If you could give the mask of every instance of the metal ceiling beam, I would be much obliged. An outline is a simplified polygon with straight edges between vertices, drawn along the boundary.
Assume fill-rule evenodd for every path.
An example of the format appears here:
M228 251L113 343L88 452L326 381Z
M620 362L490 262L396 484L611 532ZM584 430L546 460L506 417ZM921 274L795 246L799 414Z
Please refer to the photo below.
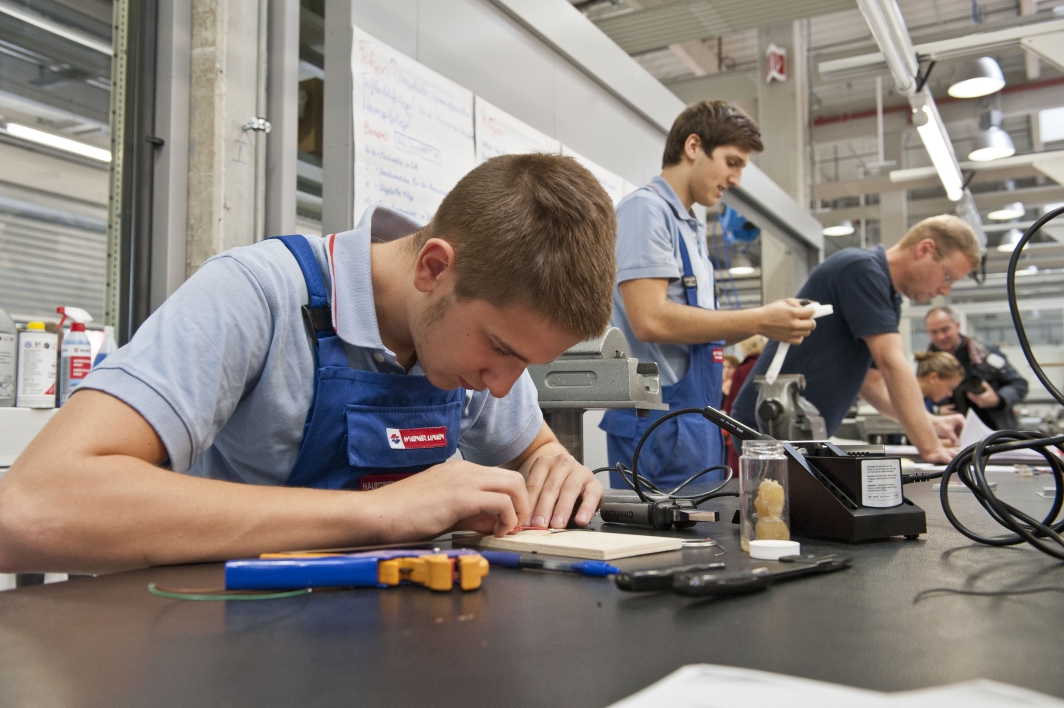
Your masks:
M960 37L915 45L914 49L919 59L939 61L994 52L1014 48L1019 49L1024 38L1064 31L1064 19L1054 19L1033 24L975 33ZM876 52L857 56L822 62L818 65L819 75L826 81L841 80L888 70L882 52Z
M853 9L853 0L791 0L787 3L776 0L675 0L660 6L610 15L595 21L596 25L629 54L636 54L686 41L730 35L768 25Z
M715 74L664 83L668 88L686 103L690 104L704 99L723 100L732 103L757 96L758 72L754 70Z

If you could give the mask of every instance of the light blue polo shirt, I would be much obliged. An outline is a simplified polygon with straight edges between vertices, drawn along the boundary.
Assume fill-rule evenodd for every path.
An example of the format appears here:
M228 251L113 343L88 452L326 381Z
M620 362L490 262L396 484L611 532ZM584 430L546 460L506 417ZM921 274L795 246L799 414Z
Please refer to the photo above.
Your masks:
M306 284L296 260L280 241L273 240L230 250L205 262L140 328L132 340L91 371L79 388L93 388L113 395L137 410L159 435L168 452L171 470L201 477L265 485L284 484L297 457L314 391L315 356L300 309L309 302ZM370 241L387 242L414 232L419 226L383 206L369 209L354 230L336 235L331 265L326 238L307 237L321 269L339 325L337 329L351 368L397 375L424 375L418 364L407 374L382 342L374 308L370 270ZM465 460L493 467L514 460L532 443L543 424L535 387L526 371L505 398L496 399L488 392L467 391L458 446Z
M621 329L629 343L632 356L644 362L651 361L658 363L662 385L673 385L683 378L689 368L690 350L688 345L640 342L631 329L618 285L629 280L649 278L669 278L667 298L675 303L686 304L682 281L683 267L678 238L684 238L692 263L692 271L698 282L698 303L703 308L716 309L714 273L709 257L705 225L687 211L671 186L659 175L651 180L650 187L637 190L624 198L617 206L618 235L616 248L617 270L611 324Z

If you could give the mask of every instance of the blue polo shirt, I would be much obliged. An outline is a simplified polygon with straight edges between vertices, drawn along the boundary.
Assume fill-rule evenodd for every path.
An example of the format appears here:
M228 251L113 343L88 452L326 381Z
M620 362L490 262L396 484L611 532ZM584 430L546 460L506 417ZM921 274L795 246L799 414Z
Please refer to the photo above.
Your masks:
M270 485L283 485L296 461L314 391L315 354L299 309L308 303L307 287L296 260L280 241L270 240L256 245L232 249L209 260L146 321L131 340L90 373L79 387L101 390L127 403L142 415L162 439L173 470L212 479ZM355 230L325 237L308 237L330 294L335 326L351 368L397 375L425 375L418 364L407 374L382 342L375 313L370 272L370 241L387 242L414 232L419 226L383 206L369 209ZM533 442L543 422L535 387L526 371L506 397L497 400L488 392L467 391L458 446L466 460L493 467L514 460Z
M714 272L710 262L704 224L685 208L673 189L662 177L653 177L648 188L639 189L625 197L617 206L618 235L616 248L617 270L611 324L621 329L628 341L632 356L644 362L652 361L658 364L662 385L673 385L683 378L689 368L690 350L688 345L641 342L636 338L629 322L619 288L621 282L639 279L668 279L667 299L686 305L682 281L683 267L679 244L680 237L684 238L692 263L692 271L698 282L698 303L703 308L716 309L714 289Z
M844 249L828 258L815 269L796 297L833 305L834 314L818 319L816 329L798 346L790 346L780 374L804 374L806 385L803 395L815 405L824 418L829 435L833 434L856 399L873 359L870 351L862 337L897 332L900 319L901 298L893 286L884 249L879 246L868 250L856 248ZM779 345L774 341L767 346L744 383L732 408L732 416L751 427L757 427L754 412L757 396L754 377L766 374Z

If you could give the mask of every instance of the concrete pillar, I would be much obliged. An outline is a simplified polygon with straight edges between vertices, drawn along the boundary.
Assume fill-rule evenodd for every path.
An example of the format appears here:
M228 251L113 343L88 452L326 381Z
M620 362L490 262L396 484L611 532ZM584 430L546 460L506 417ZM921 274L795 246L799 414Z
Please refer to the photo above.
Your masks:
M795 272L798 259L794 248L783 238L763 227L761 237L761 267L762 303L768 303L782 298L793 297L804 281L796 282Z
M885 248L889 248L898 242L908 230L908 202L906 189L880 192L880 242ZM888 133L884 134L884 158L889 161L894 160L896 165L901 166L903 162L902 157L902 131Z
M759 167L785 191L804 207L809 205L808 176L810 172L808 156L808 115L807 36L805 20L767 26L758 30L759 48L759 65L757 107L757 118L765 148L758 160ZM766 53L770 44L786 49L786 80L767 83Z
M232 247L251 244L255 241L255 132L242 129L256 113L259 3L242 0L192 0L191 33L190 93L186 270L189 277L207 259Z

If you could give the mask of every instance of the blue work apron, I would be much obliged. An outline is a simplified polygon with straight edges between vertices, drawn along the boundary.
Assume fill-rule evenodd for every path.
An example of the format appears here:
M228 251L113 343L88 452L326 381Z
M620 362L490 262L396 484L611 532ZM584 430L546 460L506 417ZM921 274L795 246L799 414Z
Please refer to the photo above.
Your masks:
M329 489L373 489L404 478L447 460L457 449L465 389L441 390L432 385L425 376L387 374L350 368L340 340L332 326L331 313L322 275L311 247L303 236L278 236L297 260L306 282L310 303L302 312L315 341L316 363L313 397L297 459L285 485Z
M639 472L666 492L705 468L724 463L721 430L701 416L690 414L674 418L657 427L640 452ZM687 372L676 384L662 387L663 401L669 404L670 411L688 407L703 408L708 405L719 409L722 399L723 341L690 345L690 360ZM612 467L621 462L630 467L636 446L649 426L664 415L664 411L651 411L649 416L640 418L633 410L610 409L606 412L600 426L607 434L608 461ZM683 269L685 298L687 306L698 307L697 287L688 250L682 235L678 233ZM724 480L724 472L716 471L700 477L693 487L703 486L708 482ZM611 488L627 488L618 472L611 472Z

